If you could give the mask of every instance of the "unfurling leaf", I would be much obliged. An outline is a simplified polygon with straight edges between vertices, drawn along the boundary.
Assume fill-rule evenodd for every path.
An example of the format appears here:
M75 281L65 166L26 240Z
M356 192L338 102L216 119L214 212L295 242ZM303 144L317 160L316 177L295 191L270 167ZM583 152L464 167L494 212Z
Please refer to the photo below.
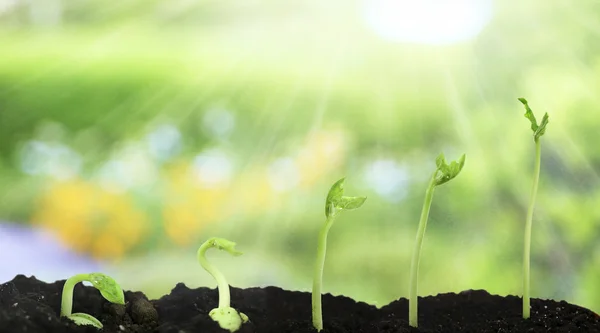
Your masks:
M443 153L439 153L441 154L436 158L436 162L437 170L444 174L448 173L448 166L446 162L445 157Z
M443 153L436 158L437 172L436 170L435 186L441 185L451 180L457 176L461 171L464 166L466 156L464 153L458 161L453 161L448 165L445 159Z
M238 256L243 254L243 252L238 251L235 249L236 243L223 238L214 237L206 241L210 243L211 247L214 247L220 250L223 250L235 256Z
M546 127L549 121L549 117L547 113L545 113L540 124L538 124L533 112L529 106L528 101L524 98L517 98L523 104L525 108L525 112L524 116L530 120L532 132L533 130L534 141L537 142L541 136L545 134Z
M543 117L542 121L538 127L538 128L534 133L534 140L537 142L541 136L545 134L546 127L549 122L549 117L547 113L545 113Z

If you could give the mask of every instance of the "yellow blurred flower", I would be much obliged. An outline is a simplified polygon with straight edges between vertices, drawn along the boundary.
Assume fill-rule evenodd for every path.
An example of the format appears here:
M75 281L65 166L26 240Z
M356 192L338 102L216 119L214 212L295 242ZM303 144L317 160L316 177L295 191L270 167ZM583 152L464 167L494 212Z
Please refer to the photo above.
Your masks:
M124 255L126 250L125 246L125 242L120 239L115 237L112 233L108 232L102 232L96 236L95 240L92 244L92 248L91 250L94 256L98 258L120 258Z
M32 218L33 222L55 231L64 243L77 251L90 253L94 256L100 258L119 258L139 242L146 230L146 215L136 208L128 195L107 192L98 186L80 179L52 183L39 199L39 204Z

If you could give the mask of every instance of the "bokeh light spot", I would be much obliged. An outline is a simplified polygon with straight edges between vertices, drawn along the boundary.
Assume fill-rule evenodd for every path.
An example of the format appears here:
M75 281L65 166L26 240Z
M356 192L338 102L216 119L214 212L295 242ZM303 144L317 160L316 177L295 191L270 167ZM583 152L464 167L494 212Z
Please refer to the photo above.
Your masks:
M229 182L233 172L233 165L228 156L222 151L218 149L209 149L196 156L193 161L193 167L198 181L204 186L209 188L212 187L217 187L225 185Z
M390 41L437 45L450 44L469 40L477 36L492 18L492 0L458 0L454 1L434 0L415 1L411 0L366 0L364 4L363 13L367 26L382 38Z

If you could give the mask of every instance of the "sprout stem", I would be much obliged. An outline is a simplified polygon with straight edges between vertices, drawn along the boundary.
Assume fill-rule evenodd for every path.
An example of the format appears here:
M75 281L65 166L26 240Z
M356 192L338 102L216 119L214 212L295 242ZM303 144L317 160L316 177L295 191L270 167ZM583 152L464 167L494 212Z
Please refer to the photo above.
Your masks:
M78 283L89 280L89 274L77 274L67 279L63 287L63 291L62 295L60 317L66 317L71 316L73 303L74 286Z
M322 296L322 279L326 253L327 236L338 212L346 210L353 210L362 206L367 197L349 197L343 195L345 178L342 178L335 182L328 193L325 204L325 211L326 221L319 233L317 248L317 255L313 279L312 302L312 311L313 327L319 332L323 329L322 308L321 300Z
M197 253L197 257L200 264L207 272L213 276L217 283L219 298L218 308L226 308L230 307L230 295L229 286L223 274L214 266L208 262L205 255L206 251L210 248L216 246L213 240L210 240L201 245Z
M326 254L327 241L328 233L335 219L335 214L328 217L325 224L319 233L317 248L317 257L314 271L312 297L312 313L313 325L316 330L320 332L323 328L321 295L322 291L322 279Z
M436 176L439 170L436 170L433 174L426 192L424 204L422 210L411 263L409 297L409 324L413 327L418 327L418 308L417 281L420 258L420 253L428 219L431 204L436 184Z
M534 179L531 191L530 200L527 215L524 238L523 275L523 318L526 319L530 318L530 255L531 239L534 205L537 193L541 164L541 143L539 139L535 141L536 147L534 173Z

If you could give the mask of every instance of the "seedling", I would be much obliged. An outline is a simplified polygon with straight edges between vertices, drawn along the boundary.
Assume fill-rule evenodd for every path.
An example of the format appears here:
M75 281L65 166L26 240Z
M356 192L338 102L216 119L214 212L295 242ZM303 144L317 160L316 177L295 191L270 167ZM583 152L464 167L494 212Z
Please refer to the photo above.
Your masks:
M218 307L209 311L209 316L220 325L220 327L231 332L235 332L240 328L242 324L248 322L248 317L230 306L230 295L229 286L222 273L206 260L205 254L207 250L214 247L220 250L224 250L229 253L236 256L242 255L242 252L235 250L236 243L222 238L213 237L209 239L201 245L197 253L198 260L202 267L216 280L218 289L219 297Z
M367 197L351 197L343 196L345 177L335 183L331 188L327 196L325 208L326 221L319 233L317 248L317 256L314 273L312 295L312 316L314 328L320 331L323 329L322 309L321 299L322 278L326 252L326 247L328 232L332 225L338 213L344 210L350 210L359 208L365 201Z
M91 273L89 274L78 274L68 279L64 284L61 305L61 309L60 316L69 318L78 325L91 325L101 329L103 326L99 320L89 314L83 313L72 313L74 287L77 283L85 281L91 282L94 287L99 290L102 296L107 300L113 303L120 304L125 304L123 291L116 281L110 277L101 273Z
M523 318L527 320L530 316L530 257L531 237L533 213L539 180L541 161L541 146L540 137L545 134L546 127L549 121L547 112L543 117L541 123L538 125L537 121L525 98L517 99L525 106L525 112L524 116L530 121L535 144L535 160L533 181L527 215L524 236L523 274Z
M461 171L465 162L465 157L464 153L458 161L453 161L447 165L444 155L440 154L436 159L436 169L432 175L427 189L419 223L411 264L409 295L409 324L413 327L418 327L417 280L420 257L420 253L428 219L431 204L435 187L443 184L455 178Z

